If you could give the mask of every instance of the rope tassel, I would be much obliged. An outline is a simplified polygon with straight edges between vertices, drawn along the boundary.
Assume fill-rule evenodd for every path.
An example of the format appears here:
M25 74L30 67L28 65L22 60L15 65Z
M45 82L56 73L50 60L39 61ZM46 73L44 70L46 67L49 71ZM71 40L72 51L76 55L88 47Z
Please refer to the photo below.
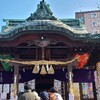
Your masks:
M44 65L43 64L41 70L40 74L44 75L47 74L46 70Z
M51 64L50 67L48 71L48 74L54 74L54 70Z
M39 73L39 65L35 65L33 71L31 72L36 74Z

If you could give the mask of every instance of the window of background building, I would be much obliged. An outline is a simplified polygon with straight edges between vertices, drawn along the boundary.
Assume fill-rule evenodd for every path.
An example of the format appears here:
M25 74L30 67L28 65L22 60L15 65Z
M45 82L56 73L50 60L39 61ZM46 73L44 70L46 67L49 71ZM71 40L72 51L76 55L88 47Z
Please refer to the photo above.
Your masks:
M91 18L96 18L97 17L97 13L91 13Z
M93 20L92 25L94 27L98 26L98 24L95 20L94 22Z
M99 34L99 30L92 30L92 34Z

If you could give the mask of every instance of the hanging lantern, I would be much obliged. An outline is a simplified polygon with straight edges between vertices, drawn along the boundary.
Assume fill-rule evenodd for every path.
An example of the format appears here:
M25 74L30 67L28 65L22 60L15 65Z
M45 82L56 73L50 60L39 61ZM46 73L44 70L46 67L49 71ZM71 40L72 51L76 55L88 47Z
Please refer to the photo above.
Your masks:
M48 74L54 74L54 70L51 64L50 67L48 71Z
M39 74L39 65L36 64L32 72L33 73L37 74L38 72Z
M40 72L40 74L44 75L47 74L46 70L44 65L43 64Z

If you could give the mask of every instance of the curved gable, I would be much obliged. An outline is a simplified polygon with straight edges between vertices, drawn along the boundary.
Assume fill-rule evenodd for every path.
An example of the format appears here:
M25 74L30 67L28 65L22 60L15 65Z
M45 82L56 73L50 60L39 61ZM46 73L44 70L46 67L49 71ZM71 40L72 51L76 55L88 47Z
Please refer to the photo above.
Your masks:
M92 40L90 39L98 40L100 36L98 35L92 35L88 34L84 31L81 31L75 30L67 25L61 22L62 21L54 20L36 20L32 21L27 21L18 25L11 29L7 31L6 32L6 33L0 35L0 41L11 40L12 40L21 35L25 34L29 34L29 32L32 34L34 34L35 31L37 34L41 34L40 33L41 30L43 34L43 31L49 31L53 32L52 31L58 34L64 35L65 36L73 40L87 40L85 39Z

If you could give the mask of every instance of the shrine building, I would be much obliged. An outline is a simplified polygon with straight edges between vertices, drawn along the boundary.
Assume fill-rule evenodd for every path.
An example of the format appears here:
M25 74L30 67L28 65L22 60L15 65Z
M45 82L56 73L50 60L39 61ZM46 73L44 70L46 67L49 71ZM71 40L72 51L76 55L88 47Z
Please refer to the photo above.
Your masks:
M99 64L100 58L100 34L89 34L85 29L85 27L82 20L80 19L59 19L55 17L49 7L51 7L43 0L37 5L37 8L35 12L31 14L28 18L21 20L23 19L3 19L3 20L6 24L7 25L3 26L0 34L0 82L3 86L2 87L6 84L9 84L10 89L12 85L12 83L16 84L17 88L16 87L17 92L23 92L21 85L26 84L24 83L28 82L32 84L32 88L35 89L39 94L43 88L49 89L54 86L58 89L64 100L69 100L68 98L68 94L74 95L74 99L77 100L99 100L100 98L99 92L100 88L100 78L99 80L100 74L100 62ZM12 92L12 89L7 92ZM0 91L4 93L4 90Z

